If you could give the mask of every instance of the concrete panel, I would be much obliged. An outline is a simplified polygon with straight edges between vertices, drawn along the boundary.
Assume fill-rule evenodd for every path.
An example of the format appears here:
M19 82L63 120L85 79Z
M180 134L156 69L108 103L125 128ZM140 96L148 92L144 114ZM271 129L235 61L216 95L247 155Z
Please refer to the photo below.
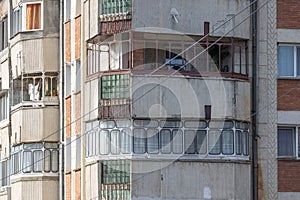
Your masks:
M46 35L57 34L59 33L59 14L60 16L59 9L59 4L60 2L56 0L46 0L48 1L43 1L43 10L44 14L43 21L44 19L43 26L43 33L46 37Z
M97 110L99 102L98 91L98 79L95 79L90 82L90 97L89 95L90 101L90 110L86 111L89 112L90 112L90 119L96 119L98 116L98 108Z
M0 135L1 147L2 145L1 150L1 158L4 158L9 157L10 153L9 138L9 127L8 126L1 129L0 130Z
M219 36L224 34L233 29L239 22L241 25L235 28L233 33L228 35L244 38L249 38L250 29L249 22L249 17L250 9L246 8L249 4L249 1L216 0L207 1L205 0L188 0L184 1L180 0L154 0L150 1L144 0L135 0L133 3L133 9L132 28L154 27L167 28L165 29L175 30L187 34L204 34L204 22L210 22L210 30L217 29L213 35ZM173 7L179 13L176 17L178 21L178 24L170 13ZM230 20L232 16L246 7L245 11L235 17L234 19ZM214 10L214 15L211 15L211 10ZM246 19L246 22L241 23L244 19ZM225 25L221 26L220 25L225 23Z
M133 116L140 117L166 118L179 117L190 117L203 118L205 117L204 108L205 105L212 105L212 118L235 118L243 120L250 120L250 83L242 81L234 81L218 78L209 78L169 77L140 77L133 74L132 83L133 87L132 91L133 111Z
M2 16L8 13L8 0L2 0L0 3L0 16Z
M300 199L300 192L279 192L278 195L278 200L293 200Z
M6 61L0 64L1 69L0 71L1 75L0 75L1 77L2 89L10 89L9 84L10 80L9 82L9 71L8 60L6 60Z
M89 18L90 16L89 7L90 1L88 0L83 3L84 19L85 28L84 31L84 35L83 39L84 37L86 41L88 39L90 38L90 34L89 27L87 27L90 23L89 24L90 20Z
M296 43L300 43L300 30L298 29L277 29L278 37L278 42L281 43L292 43L292 44Z
M278 124L281 125L296 125L300 124L300 111L278 111Z
M99 32L99 0L90 0L90 14L93 14L91 15L90 16L90 23L87 25L89 25L90 33L90 37L92 37L96 36Z
M58 141L59 136L59 132L56 131L59 130L59 111L58 107L46 107L44 108L40 107L35 108L26 108L20 109L12 113L12 131L13 135L12 139L12 143L27 142L40 140L51 141Z
M199 162L178 162L168 163L168 165L160 169L156 169L158 162L142 161L133 161L132 188L132 195L133 199L212 199L251 199L251 192L250 188L251 180L251 164L231 163L221 163ZM148 171L143 174L134 173L134 169L143 165L150 169L152 165L155 170ZM162 161L160 164L163 166L166 164Z
M22 178L14 180L12 180L11 189L11 193L12 199L17 200L30 200L34 199L53 200L57 200L59 199L58 184L58 177L47 178L37 177L28 177L26 178Z
M98 167L98 163L95 163L86 167L86 181L86 189L87 187L86 194L86 199L98 199L99 195L99 189L98 191L99 185L99 180Z
M44 71L50 72L50 71L54 72L59 71L59 39L57 38L45 38L43 41L43 59L44 65L43 63L44 69Z

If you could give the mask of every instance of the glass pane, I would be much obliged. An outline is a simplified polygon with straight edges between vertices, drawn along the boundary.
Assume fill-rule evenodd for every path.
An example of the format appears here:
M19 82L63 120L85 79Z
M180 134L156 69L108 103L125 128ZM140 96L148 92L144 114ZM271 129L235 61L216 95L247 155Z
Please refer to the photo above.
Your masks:
M221 72L231 72L232 70L232 63L231 46L229 45L221 45Z
M278 156L294 157L295 155L295 142L294 129L278 129Z
M209 153L215 155L216 155L221 153L221 131L217 130L210 130L209 132L208 139L209 137L208 143Z
M146 69L151 70L156 68L157 66L157 52L156 43L151 41L152 42L145 42L145 47L144 51L145 51L144 69Z
M134 153L146 153L146 134L144 130L145 129L134 129Z
M234 146L233 142L234 140L234 136L233 131L229 131L225 130L227 131L222 131L222 153L226 155L230 155L234 153Z
M158 153L159 151L159 137L158 130L156 129L148 129L147 132L147 152L150 153Z
M114 128L115 126L115 122L113 121L103 121L101 122L100 123L100 128Z
M173 147L173 153L177 154L181 154L183 151L183 134L181 130L173 130L173 141L172 139Z
M220 46L216 44L212 45L210 43L208 51L209 56L208 59L209 67L209 71L216 72L219 70L220 62L220 56L219 58L220 50Z
M202 154L206 154L207 152L207 136L206 131L197 131L197 139L196 141L197 153Z
M190 130L186 130L184 133L184 143L185 153L188 154L194 154L196 151L195 147L195 143L196 131Z
M58 144L56 143L46 143L44 144L45 148L58 148Z
M209 127L212 128L220 129L227 128L233 128L233 121L213 121L209 122Z
M278 76L294 76L294 47L292 46L278 46Z
M101 130L100 133L100 154L105 155L103 154L108 154L110 149L109 148L110 145L108 144L110 144L109 131L105 130Z
M196 121L185 121L184 124L186 128L206 128L207 126L205 121L198 121L194 120Z
M42 172L43 168L43 152L41 151L34 151L33 154L33 171L36 172Z
M161 121L160 124L161 127L168 128L178 128L182 127L182 122L180 121Z
M45 150L44 155L44 171L46 172L50 172L50 164L51 160L50 162L51 158L51 155L50 150Z
M242 132L238 130L236 132L235 138L236 137L235 141L236 147L235 145L236 153L237 155L241 155L242 153Z
M32 155L31 151L24 151L23 154L23 171L24 173L31 172L32 166Z
M248 156L249 154L249 132L247 131L243 131L242 134L242 141L243 151L243 155Z
M119 131L117 130L112 130L111 133L111 153L114 154L119 154L120 152L120 144Z
M58 156L58 152L57 150L53 150L51 154L52 154L52 158L51 159L52 163L51 168L52 168L52 172L56 173L57 171L58 173L58 166L59 162L58 161L59 157Z
M171 131L168 129L164 129L160 131L161 135L161 152L164 153L171 153Z
M134 120L134 126L139 127L155 128L158 127L158 121L154 120Z
M125 129L121 131L121 145L122 153L131 153L132 149L132 143L131 130L129 129Z
M116 123L117 127L120 128L126 128L131 126L131 121L129 120L117 120Z

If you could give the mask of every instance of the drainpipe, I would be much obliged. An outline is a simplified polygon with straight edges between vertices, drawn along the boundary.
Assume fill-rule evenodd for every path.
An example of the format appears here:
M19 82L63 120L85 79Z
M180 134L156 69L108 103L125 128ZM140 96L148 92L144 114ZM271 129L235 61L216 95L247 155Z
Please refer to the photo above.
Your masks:
M59 34L59 50L60 58L59 56L60 62L59 60L60 70L60 78L59 76L60 84L60 93L59 103L60 126L60 159L59 172L60 170L59 177L59 198L60 200L64 200L65 193L64 182L64 129L64 78L64 26L63 22L64 18L64 0L60 0L60 9L59 25L60 29Z
M257 118L258 106L258 93L259 89L258 78L258 63L257 42L257 0L251 0L252 6L251 5L252 20L251 24L252 30L252 80L251 103L251 107L252 135L252 199L254 200L258 200L258 149L258 145L257 138L258 140L257 128L258 122Z

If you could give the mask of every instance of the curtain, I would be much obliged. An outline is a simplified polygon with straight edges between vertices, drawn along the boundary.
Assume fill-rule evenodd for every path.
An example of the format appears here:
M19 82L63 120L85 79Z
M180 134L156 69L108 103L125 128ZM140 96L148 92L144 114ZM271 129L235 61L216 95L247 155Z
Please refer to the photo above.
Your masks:
M148 129L147 132L147 143L148 153L158 153L159 147L159 139L158 130L156 129Z
M43 170L43 152L40 150L36 151L34 151L33 154L33 171L36 172L42 172Z
M284 156L291 157L295 156L295 150L294 152L295 147L294 132L294 130L292 129L278 129L278 156Z
M196 141L197 143L196 142L197 149L197 153L201 154L205 154L207 151L207 142L206 131L202 130L203 131L197 131L197 136L196 134L197 138Z
M39 3L37 4L27 4L26 9L26 30L39 29L41 29L41 4Z
M145 129L134 129L134 153L146 153L146 134L144 130Z
M212 154L220 154L221 152L221 131L217 130L210 130L209 132L208 143L209 153Z
M233 131L229 130L224 130L226 131L222 131L222 153L226 155L230 155L234 153L233 143L234 139L234 136Z
M278 75L281 76L293 76L294 74L294 47L292 46L278 46Z
M177 154L181 154L183 151L183 134L181 130L173 130L173 140L172 138L173 144L173 153Z

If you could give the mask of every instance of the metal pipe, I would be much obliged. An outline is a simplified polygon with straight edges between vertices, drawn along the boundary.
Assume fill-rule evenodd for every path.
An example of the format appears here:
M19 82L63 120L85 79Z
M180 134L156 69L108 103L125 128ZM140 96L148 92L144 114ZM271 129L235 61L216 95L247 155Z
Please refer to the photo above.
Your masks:
M252 198L253 200L257 200L258 198L258 151L257 142L258 136L257 131L258 119L257 121L258 101L258 85L258 66L257 39L257 0L251 0L252 7L251 5L252 20L251 24L252 30L252 80L251 101L251 110L252 132Z
M61 200L65 199L64 196L65 196L64 179L64 129L64 99L64 22L63 24L64 16L64 0L60 0L60 12L59 23L60 29L59 36L59 40L60 62L59 60L60 68L60 79L59 77L60 83L59 82L60 88L60 95L59 102L60 108L59 106L60 116L60 152L59 179L59 199Z

